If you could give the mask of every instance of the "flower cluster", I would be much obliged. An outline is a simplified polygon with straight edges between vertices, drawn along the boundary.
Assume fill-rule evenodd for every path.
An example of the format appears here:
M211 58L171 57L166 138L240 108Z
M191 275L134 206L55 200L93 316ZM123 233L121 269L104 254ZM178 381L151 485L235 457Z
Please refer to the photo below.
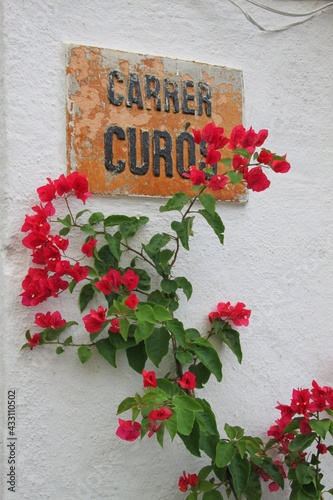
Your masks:
M256 152L257 148L263 145L268 135L268 131L264 128L257 133L251 128L246 130L243 125L238 125L233 128L229 138L224 135L224 129L215 125L214 123L210 123L201 130L193 130L195 143L206 146L206 157L205 161L206 167L211 167L222 159L220 149L228 145L233 154L232 160L225 159L221 161L231 167L233 171L220 174L216 173L208 168L201 170L195 166L191 166L188 171L183 174L183 176L190 179L193 185L200 186L205 186L213 191L217 191L222 189L235 178L237 182L243 182L249 189L258 192L265 190L270 186L270 181L263 170L265 168L270 169L277 173L285 173L289 171L290 165L286 160L286 155L282 156L277 155L266 149L261 148L260 153ZM239 177L232 175L238 173ZM251 159L255 162L251 164Z
M212 311L209 315L209 319L212 323L213 319L218 320L224 320L232 323L236 326L249 326L249 319L251 314L251 310L245 308L245 304L241 302L237 302L235 306L232 306L230 302L225 303L221 302L217 304L217 311Z
M180 491L185 492L188 490L188 487L192 488L197 486L199 479L197 474L190 474L183 471L183 475L179 478L178 485Z
M66 177L62 175L56 180L47 179L49 183L36 189L40 200L40 205L33 206L34 215L25 215L25 221L21 230L28 233L22 240L23 245L32 250L32 262L43 267L30 267L26 276L22 282L22 304L26 306L35 306L51 297L56 297L69 287L69 279L63 279L65 275L77 282L84 280L90 272L77 261L74 265L63 257L69 245L69 240L59 234L51 235L50 217L54 217L56 210L52 202L58 197L68 197L73 195L84 202L91 196L88 190L88 183L86 177L74 171Z

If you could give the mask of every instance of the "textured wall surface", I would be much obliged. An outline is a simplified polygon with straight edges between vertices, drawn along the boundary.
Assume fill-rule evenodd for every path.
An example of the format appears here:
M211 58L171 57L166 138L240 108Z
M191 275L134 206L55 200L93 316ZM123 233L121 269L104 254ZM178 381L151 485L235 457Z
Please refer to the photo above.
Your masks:
M18 293L29 262L29 253L22 247L20 230L24 215L37 200L35 190L48 177L55 178L66 171L65 102L65 43L75 43L198 61L242 70L244 77L244 124L258 129L267 127L270 131L267 147L287 155L293 169L286 175L274 175L270 190L257 194L251 193L246 205L220 205L219 211L226 225L226 244L222 249L201 220L196 224L192 252L183 256L179 263L182 274L190 278L194 287L193 299L182 307L183 323L205 329L207 313L220 301L244 301L253 311L250 327L242 331L244 361L241 367L227 350L220 350L225 372L222 384L210 381L203 394L214 405L221 429L224 423L245 426L248 432L265 437L265 432L278 416L276 402L288 403L293 387L309 387L313 378L320 384L333 385L332 300L332 272L333 234L332 211L333 173L332 167L333 147L332 94L333 62L332 12L286 31L277 33L262 33L245 19L241 12L226 0L167 0L163 2L138 0L70 0L3 0L3 33L1 43L3 58L2 131L1 174L1 318L2 423L5 419L7 389L17 389L17 412L18 462L16 495L7 491L5 473L1 474L3 498L26 500L135 500L173 500L185 498L177 489L177 480L184 469L194 473L204 461L189 457L180 443L166 444L163 451L154 440L127 443L116 438L117 419L114 414L121 399L141 388L141 377L128 369L121 358L116 371L96 355L83 367L73 351L58 357L46 348L20 351L25 331L33 323L34 311L21 305ZM147 214L151 217L151 234L169 221L160 217L157 199L113 198L99 196L93 202L94 210ZM323 1L278 1L280 7L296 11L314 8ZM250 9L267 26L284 22L270 18L270 14ZM287 499L287 493L266 494L264 498ZM72 315L69 303L62 304L65 318ZM1 462L6 465L8 452L5 445Z

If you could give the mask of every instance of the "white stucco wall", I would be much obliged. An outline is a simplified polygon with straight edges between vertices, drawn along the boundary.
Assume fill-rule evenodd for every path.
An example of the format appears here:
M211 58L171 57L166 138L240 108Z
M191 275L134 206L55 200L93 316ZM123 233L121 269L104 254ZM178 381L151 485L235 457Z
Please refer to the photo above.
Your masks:
M3 0L3 124L1 161L1 255L2 377L3 423L5 419L7 389L17 389L17 454L18 462L16 494L8 492L4 472L1 476L3 499L36 500L108 499L113 500L165 500L186 498L178 491L177 481L183 470L195 472L203 462L189 456L180 443L170 445L167 438L164 451L152 439L127 443L116 438L116 407L123 398L141 389L141 377L128 369L120 357L118 371L96 356L83 367L73 351L58 357L48 348L20 351L25 330L33 324L34 311L22 307L18 295L29 261L29 253L21 245L20 228L25 214L36 200L35 189L48 177L55 178L65 171L65 98L64 43L77 43L200 61L242 69L244 77L244 123L257 129L268 128L271 136L266 146L281 153L287 152L293 169L285 176L274 175L269 191L251 195L247 205L220 205L219 211L227 227L225 248L220 247L202 222L198 221L191 253L184 255L178 266L194 285L193 299L182 308L185 325L206 328L206 315L220 300L243 301L253 310L250 327L241 332L244 360L241 366L227 350L220 351L225 371L222 385L211 380L203 393L216 410L221 430L225 422L246 427L247 432L265 437L265 432L278 416L276 402L288 403L293 387L310 387L313 378L320 384L333 385L332 300L332 270L333 234L332 211L333 174L332 11L287 31L269 34L260 32L227 0L120 1L106 0ZM97 197L93 204L95 210L150 214L152 234L161 224L157 200ZM320 6L323 1L290 1L269 2L290 10L300 11ZM267 14L251 9L266 26L276 23ZM287 493L267 494L264 498L287 499ZM5 445L2 462L6 463L7 451ZM332 472L332 459L326 470Z

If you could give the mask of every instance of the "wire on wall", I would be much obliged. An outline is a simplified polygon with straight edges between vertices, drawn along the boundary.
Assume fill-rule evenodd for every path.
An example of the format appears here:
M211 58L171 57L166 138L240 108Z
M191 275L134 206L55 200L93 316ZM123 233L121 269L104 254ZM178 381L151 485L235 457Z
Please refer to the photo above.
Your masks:
M228 0L241 11L249 22L250 22L262 31L267 32L277 32L286 30L297 25L302 24L315 17L333 8L333 1L327 3L321 7L307 12L301 13L295 13L287 12L270 7L254 0L245 0L246 2L262 9L282 16L293 17L302 17L303 19L299 21L294 22L279 28L269 29L265 28L260 24L245 10L234 0Z

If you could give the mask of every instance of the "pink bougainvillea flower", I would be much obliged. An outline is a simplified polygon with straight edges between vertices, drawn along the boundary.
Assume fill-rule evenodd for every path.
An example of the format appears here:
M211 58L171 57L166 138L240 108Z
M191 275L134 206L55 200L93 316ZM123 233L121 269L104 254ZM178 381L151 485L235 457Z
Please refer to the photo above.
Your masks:
M136 309L136 308L139 303L139 299L137 297L135 293L133 293L129 295L124 302L124 304L128 307L133 310Z
M181 380L177 380L177 382L182 388L190 390L194 390L196 386L196 378L195 374L189 371L188 371L184 373Z
M153 434L157 433L161 428L162 427L162 423L158 425L157 424L155 421L151 421L148 427L148 438L149 438L153 436Z
M133 270L134 269L129 269L127 270L126 270L121 279L121 283L126 287L127 291L132 291L138 286L139 280L139 275L136 274Z
M95 310L91 309L89 314L83 317L82 319L85 325L86 330L90 333L96 333L101 330L103 324L106 320L106 312L107 310L101 306L99 306L97 310Z
M260 166L253 168L247 172L244 172L243 177L246 182L248 188L256 192L260 192L266 190L270 186L270 182Z
M143 386L144 388L148 387L152 387L156 388L157 387L156 374L154 371L150 371L142 370L143 382Z
M200 170L195 166L191 166L188 170L188 171L183 173L183 177L188 178L190 179L192 184L195 185L206 185L207 181L205 177L205 173L201 170Z
M187 475L185 471L183 471L183 475L179 478L178 485L178 486L181 492L186 492L189 486L192 487L196 487L198 483L199 479L198 475L196 474L188 474Z
M60 312L56 311L52 313L49 311L45 314L41 313L37 313L35 316L35 324L43 328L52 328L54 329L59 328L65 325L67 321L63 319Z
M30 343L30 348L31 350L36 346L38 345L41 339L41 338L40 334L36 333L35 333L32 338L28 339L29 345Z
M213 191L217 191L223 189L229 181L228 177L224 175L219 175L217 174L212 176L208 183L208 188L212 189Z
M85 243L82 246L81 251L88 257L92 257L93 253L93 249L94 249L97 243L97 240L93 238L89 238L89 240Z
M118 318L113 318L110 322L110 324L109 331L113 333L120 333L120 322Z
M132 421L130 420L126 420L118 419L119 426L116 432L116 435L121 439L127 441L134 441L140 436L141 428L141 424L137 422L132 423Z
M168 408L167 407L163 407L157 410L154 410L149 413L148 418L150 420L165 420L169 419L172 415L172 411Z

